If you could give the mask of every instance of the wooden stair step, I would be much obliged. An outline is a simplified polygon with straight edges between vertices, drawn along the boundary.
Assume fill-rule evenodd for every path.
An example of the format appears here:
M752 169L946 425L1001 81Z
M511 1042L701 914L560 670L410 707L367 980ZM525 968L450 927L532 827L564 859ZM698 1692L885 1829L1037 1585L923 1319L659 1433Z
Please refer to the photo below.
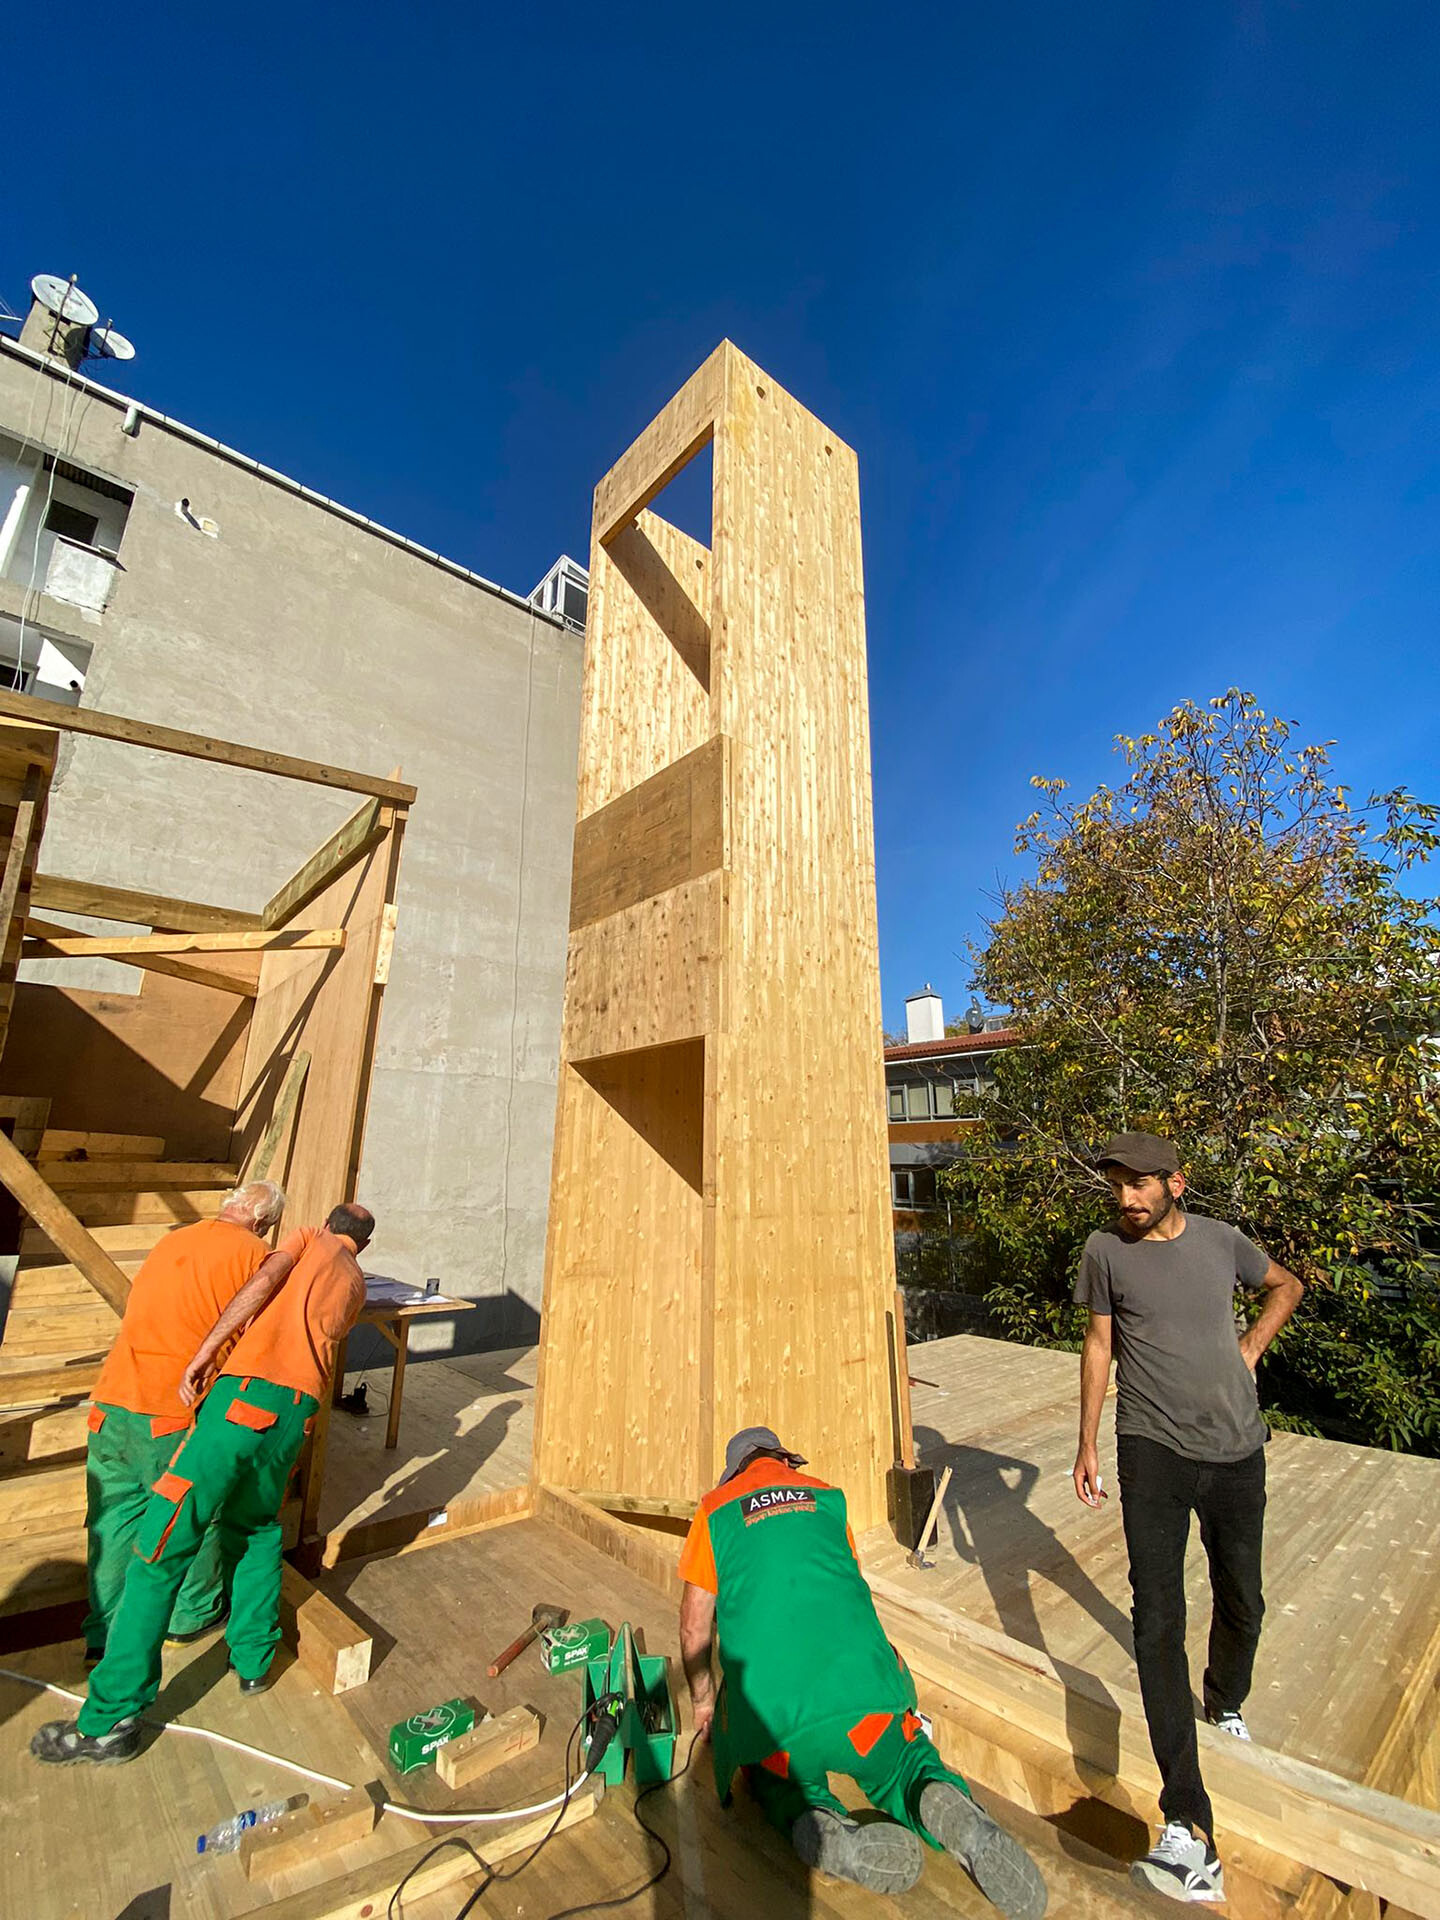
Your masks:
M100 1299L92 1286L74 1266L67 1264L20 1266L12 1283L10 1312L45 1307L90 1306ZM144 1250L113 1250L110 1255L126 1274L133 1277L146 1256Z
M88 1437L88 1405L83 1403L0 1414L0 1470L39 1460L65 1461L67 1457L83 1459Z
M120 1192L67 1192L59 1196L75 1217L91 1229L108 1226L142 1225L166 1228L215 1217L223 1201L225 1188L214 1189ZM27 1232L40 1231L32 1226Z
M31 1534L5 1545L4 1578L0 1585L0 1615L26 1612L84 1598L87 1589L85 1529L81 1526Z
M65 1310L12 1314L7 1318L0 1350L11 1359L27 1358L45 1364L62 1364L77 1353L107 1348L113 1341L120 1325L118 1317L102 1304L101 1312L94 1314Z
M43 1164L58 1160L95 1160L150 1161L164 1159L165 1140L160 1136L107 1133L46 1128L41 1139L36 1163Z
M7 1358L0 1348L0 1410L14 1410L44 1406L70 1400L88 1401L104 1360L106 1348L97 1346L96 1350L83 1356L74 1356L68 1362L43 1365L28 1357Z
M106 1189L137 1190L228 1188L235 1186L238 1176L236 1168L215 1163L179 1161L117 1159L89 1161L56 1161L47 1166L45 1179L57 1193Z
M0 1473L0 1540L20 1538L28 1533L53 1531L60 1527L83 1521L86 1501L86 1468L83 1460L66 1464L43 1459L16 1465Z

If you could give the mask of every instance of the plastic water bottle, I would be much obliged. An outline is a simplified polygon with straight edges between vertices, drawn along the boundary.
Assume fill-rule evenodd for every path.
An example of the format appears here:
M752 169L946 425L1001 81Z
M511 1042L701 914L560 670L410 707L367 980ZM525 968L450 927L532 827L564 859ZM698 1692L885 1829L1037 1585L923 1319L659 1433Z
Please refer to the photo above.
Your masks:
M197 1838L196 1847L197 1854L216 1854L232 1852L237 1849L244 1834L254 1828L272 1823L286 1813L308 1804L309 1794L301 1793L282 1800L266 1803L259 1807L238 1812Z

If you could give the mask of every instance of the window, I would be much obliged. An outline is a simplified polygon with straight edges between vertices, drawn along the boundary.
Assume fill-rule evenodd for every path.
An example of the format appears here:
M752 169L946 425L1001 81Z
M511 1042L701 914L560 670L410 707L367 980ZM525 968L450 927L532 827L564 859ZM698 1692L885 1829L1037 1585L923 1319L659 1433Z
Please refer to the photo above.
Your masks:
M891 1086L888 1091L889 1116L892 1120L901 1121L905 1120L905 1090L903 1086Z
M930 1168L891 1168L892 1192L892 1204L899 1209L910 1210L934 1207L936 1203L936 1187L934 1170Z
M906 1087L906 1097L907 1117L911 1120L922 1120L930 1117L930 1091L928 1083L920 1082Z
M892 1169L892 1201L897 1208L909 1208L912 1204L912 1183L913 1175L911 1170Z
M99 519L59 499L52 499L44 521L45 529L87 546L93 545L99 530Z
M937 1117L947 1117L955 1113L955 1083L947 1078L933 1082L934 1108Z

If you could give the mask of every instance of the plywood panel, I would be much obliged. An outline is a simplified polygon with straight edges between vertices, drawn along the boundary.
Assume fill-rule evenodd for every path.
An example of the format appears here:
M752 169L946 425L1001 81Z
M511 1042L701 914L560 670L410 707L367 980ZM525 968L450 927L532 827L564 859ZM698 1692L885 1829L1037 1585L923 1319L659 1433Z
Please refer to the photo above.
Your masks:
M774 1424L847 1492L859 1526L881 1519L893 1438L886 1312L892 1287L857 472L855 455L727 342L597 490L582 727L576 896L562 1050L572 1069L562 1089L552 1200L537 1458L541 1478L636 1495L693 1496L715 1480L727 1435L746 1423ZM649 1171L625 1135L599 1122L572 1070L583 1060L592 1093L597 1058L689 1035L704 1036L699 1333L683 1385L622 1432L604 1420L587 1433L569 1392L588 1347L623 1356L648 1292L668 1281L643 1233L619 1245L600 1223L588 1265L568 1223L599 1210L639 1220L650 1204ZM713 538L708 554L647 511L632 526L627 510L705 438L714 424ZM675 883L684 861L678 795L705 746L726 752L717 872ZM670 1459L663 1485L651 1463Z
M717 737L578 823L573 853L570 924L572 931L722 867L725 856L726 741Z
M551 1213L550 1271L560 1277L552 1293L544 1391L574 1415L553 1428L545 1456L546 1477L561 1484L621 1485L638 1494L671 1495L692 1483L699 1462L698 1366L704 1335L700 1291L703 1221L704 1046L698 1039L563 1068L556 1150L557 1179L570 1199ZM591 1184L588 1169L604 1167L609 1190Z
M582 709L577 817L583 819L703 744L712 736L710 688L710 555L707 548L647 512L608 547L593 541Z
M158 1134L174 1158L223 1159L228 1152L241 1078L249 1004L184 981L147 973L137 995L115 995L23 982L16 989L15 1012L0 1069L0 1092L28 1093L41 1088L51 1095L51 1125L73 1131Z

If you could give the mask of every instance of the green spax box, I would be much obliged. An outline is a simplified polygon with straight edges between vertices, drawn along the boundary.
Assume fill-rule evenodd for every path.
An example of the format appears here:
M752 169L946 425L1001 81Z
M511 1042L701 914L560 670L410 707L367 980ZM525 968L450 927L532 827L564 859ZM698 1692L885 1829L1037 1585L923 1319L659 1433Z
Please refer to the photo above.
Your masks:
M428 1763L440 1747L474 1728L476 1716L474 1707L464 1699L456 1698L440 1704L394 1725L389 1734L389 1755L392 1766L400 1774L406 1774Z
M611 1637L607 1622L599 1619L592 1619L548 1629L542 1636L546 1668L551 1674L560 1673L585 1665L589 1660L606 1657L610 1651Z

